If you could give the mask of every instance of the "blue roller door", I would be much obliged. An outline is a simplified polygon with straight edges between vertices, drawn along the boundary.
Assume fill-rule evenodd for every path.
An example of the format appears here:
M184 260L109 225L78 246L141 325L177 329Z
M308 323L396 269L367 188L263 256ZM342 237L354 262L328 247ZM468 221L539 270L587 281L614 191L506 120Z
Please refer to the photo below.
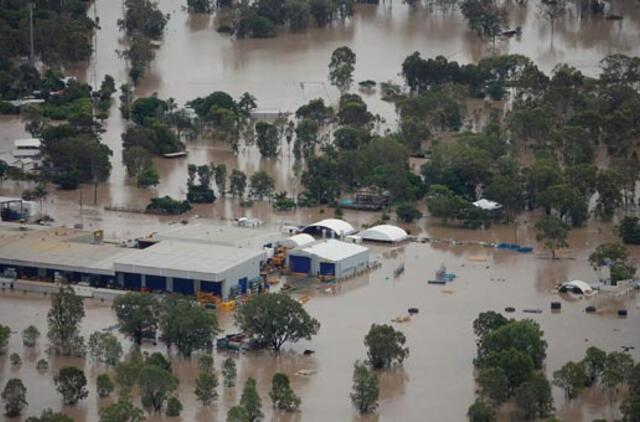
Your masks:
M321 263L320 264L320 271L321 275L334 276L335 274L335 264L333 263L327 263L323 262Z
M243 293L244 295L247 291L248 287L248 278L246 277L239 279L238 283L240 287L242 295Z
M173 278L173 291L177 293L188 295L194 295L194 279Z
M209 293L213 293L219 296L223 295L222 294L222 283L217 282L201 281L201 291Z
M123 281L125 290L126 289L133 290L140 290L141 288L141 275L139 274L128 273L124 273Z
M146 288L151 291L166 291L166 278L162 276L157 276L147 275L145 281L146 279Z
M289 257L290 261L290 268L292 272L299 273L303 273L308 274L311 269L311 260L309 257L301 256L291 256Z

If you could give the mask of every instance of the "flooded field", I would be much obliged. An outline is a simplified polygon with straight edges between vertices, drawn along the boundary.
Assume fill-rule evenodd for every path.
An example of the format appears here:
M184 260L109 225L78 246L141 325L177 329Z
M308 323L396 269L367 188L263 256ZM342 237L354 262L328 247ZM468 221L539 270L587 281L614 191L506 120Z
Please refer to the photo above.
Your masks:
M236 355L240 383L249 376L256 377L267 420L400 420L413 421L424 420L425 415L437 415L443 422L464 420L467 406L474 400L473 359L475 355L475 341L471 323L479 312L514 306L516 311L511 317L532 318L540 323L549 344L546 370L549 375L567 361L581 359L586 348L592 345L611 352L629 345L635 359L640 359L640 310L635 296L611 297L601 293L589 299L561 297L552 291L556 283L572 279L595 280L595 274L586 261L583 251L573 250L566 254L573 258L553 262L536 255L501 251L481 247L410 243L400 247L373 246L373 258L383 262L381 268L365 276L344 282L331 295L316 286L302 286L298 292L312 296L304 308L322 324L319 334L311 341L286 346L279 356L266 351ZM79 421L97 421L95 378L103 369L89 362L73 359L52 358L52 368L46 375L35 372L35 361L44 356L44 339L35 353L23 352L19 332L32 322L45 333L49 299L34 293L0 293L0 319L14 330L9 349L22 353L24 363L19 371L13 370L6 355L0 357L1 377L20 376L28 388L29 416L46 408L61 409L61 401L52 384L52 371L66 364L81 365L90 376L90 397L76 406L63 409ZM362 340L371 323L389 323L395 316L404 315L411 306L421 310L409 323L393 324L406 335L411 352L403 368L383 372L380 379L381 399L378 416L361 419L352 408L349 399L353 361L366 358ZM192 395L198 366L193 362L174 360L174 367L180 380L179 396L185 406L183 420L224 420L227 410L239 400L240 388L222 390L217 405L204 411ZM560 419L577 422L610 417L608 401L599 390L589 391L567 407L562 391L554 387L555 406ZM279 370L291 376L293 389L302 397L301 413L297 415L272 415L268 398L271 376ZM107 304L87 302L83 330L84 335L113 325L116 319ZM458 274L458 279L445 289L425 283L443 262L449 270ZM218 312L222 327L228 331L233 330L231 314ZM561 313L550 313L550 303L553 299L562 301ZM394 279L393 270L404 262L406 270L402 276ZM300 368L318 371L310 376L294 375ZM617 317L618 308L628 308L629 316L625 320ZM598 314L587 314L583 311L588 304L597 306ZM216 368L227 355L215 352ZM470 256L486 256L487 262L471 261ZM526 308L543 310L541 314L523 313ZM317 353L303 357L302 352L309 348Z
M381 261L383 267L365 276L342 283L333 295L311 286L301 286L300 292L312 296L304 308L323 324L317 338L288 347L279 356L267 352L237 355L240 385L248 376L256 377L267 420L312 421L381 420L418 421L437 416L440 421L462 421L474 397L473 359L476 349L471 323L479 312L515 306L514 318L532 318L540 323L549 344L546 371L549 375L567 361L580 359L591 344L610 352L631 345L633 358L640 359L640 310L637 297L614 298L599 294L588 300L563 297L561 313L550 313L550 302L559 298L552 290L557 283L572 279L597 280L586 258L596 244L614 239L612 225L592 221L587 227L571 231L564 260L552 261L541 254L521 254L465 245L411 243L397 249L375 245L373 258ZM335 104L338 94L326 81L330 53L338 46L347 45L358 55L354 80L400 81L400 66L405 57L417 49L425 58L441 54L461 62L472 62L494 52L526 54L548 73L557 63L568 63L591 75L598 74L598 60L610 53L640 55L640 7L635 3L617 1L613 12L625 16L624 21L580 20L574 11L557 23L553 40L548 23L538 16L534 5L512 12L511 27L522 26L522 38L498 41L495 47L469 32L460 14L419 7L414 9L398 1L376 6L357 6L351 22L301 33L281 33L274 39L238 40L216 33L215 17L188 15L183 9L184 0L159 0L159 8L171 15L163 43L136 94L175 98L179 104L219 89L238 96L247 91L256 96L260 107L291 111L317 96ZM204 138L188 143L189 159L173 160L154 159L162 181L156 189L139 189L128 179L121 161L121 137L126 125L114 104L102 139L113 151L111 179L99 185L95 197L92 185L76 191L58 191L51 185L42 210L63 225L83 224L85 229L104 229L107 240L118 240L145 235L183 219L104 211L103 206L113 204L142 209L156 195L186 196L187 163L202 164L212 162L251 173L263 169L275 177L276 189L295 195L301 191L292 154L286 147L277 160L262 159L256 148L244 148L235 156L228 147ZM61 409L61 400L53 387L52 371L69 364L84 366L90 379L90 398L63 410L78 421L97 421L99 402L95 393L95 378L103 368L75 359L52 358L49 373L37 374L34 363L44 355L44 339L35 353L23 352L19 332L32 322L45 334L48 297L4 291L0 295L0 321L13 329L9 350L21 352L24 362L19 372L11 368L7 355L0 356L0 379L19 375L28 387L29 417L46 408ZM406 334L411 353L402 369L381 373L381 405L377 415L363 418L356 414L349 400L353 361L366 358L362 340L371 323L388 323L412 306L421 310L410 322L396 326ZM116 23L123 13L118 1L97 0L91 13L100 17L95 60L70 71L91 84L110 73L119 85L126 81L125 63L115 52L124 48ZM404 227L414 234L443 239L519 242L534 245L533 215L522 215L519 226L494 226L487 230L452 229L428 218ZM196 205L191 214L222 221L243 216L258 218L275 226L287 223L307 223L334 215L331 209L316 208L278 214L265 202L244 210L237 201L222 198L211 205ZM173 361L180 382L179 396L184 405L182 420L225 420L226 411L239 400L240 387L222 391L215 407L203 411L193 395L196 362ZM607 401L601 391L588 391L568 406L560 389L553 388L557 416L566 421L586 422L611 416ZM300 415L273 415L267 393L273 372L289 373L294 390L303 398ZM83 335L114 325L116 319L107 304L87 302ZM27 136L19 118L0 116L0 150L10 150L14 139ZM443 262L459 276L447 292L425 282ZM393 125L396 119L394 107L375 94L363 95L371 110ZM344 218L357 227L375 221L381 214L346 211ZM0 195L18 195L28 186L25 182L3 182ZM218 313L222 327L232 331L231 314ZM300 369L312 369L318 373L307 377L294 375ZM404 262L406 272L394 279L393 270ZM629 309L629 318L618 319L617 309ZM588 303L600 310L593 315L583 312ZM640 248L629 248L635 262L640 258ZM487 262L469 261L470 256L487 256ZM525 308L542 309L542 314L522 313ZM317 351L312 357L301 354L307 347ZM216 353L217 369L225 355Z
M510 21L511 27L522 26L522 37L496 41L496 46L481 41L467 29L462 16L456 11L442 11L437 8L411 7L398 1L379 5L357 5L352 20L326 28L317 28L301 33L280 32L275 39L239 40L217 33L215 18L204 15L190 16L183 8L184 0L159 0L159 9L171 15L164 39L146 77L136 89L136 95L143 96L156 92L162 98L174 97L179 104L217 90L224 90L236 97L248 91L257 97L259 107L291 112L307 101L320 97L333 104L337 103L338 93L327 81L329 58L335 47L348 45L358 56L353 80L400 81L401 62L412 52L418 51L425 57L443 55L464 64L494 53L517 53L527 55L547 73L558 63L567 63L590 75L598 74L598 60L611 53L640 54L640 8L628 2L614 2L611 11L626 18L621 21L608 21L601 17L580 19L574 9L556 23L552 40L549 23L539 16L534 1L527 8L514 8ZM143 208L150 197L167 194L179 197L186 194L187 164L224 163L229 172L235 167L250 174L264 169L274 177L277 189L296 194L302 190L295 172L293 156L285 144L278 159L262 159L256 147L242 149L236 156L225 146L204 138L188 143L189 158L177 160L155 159L155 165L160 175L161 184L153 189L139 189L127 178L122 162L122 135L126 125L114 104L110 117L105 123L103 141L113 150L111 178L99 187L98 205L114 204ZM101 29L97 32L94 58L89 63L76 66L69 72L92 84L99 83L106 73L115 77L117 86L126 81L125 63L116 52L124 49L123 34L118 31L117 21L122 15L121 7L110 0L97 0L88 15L99 17ZM18 117L0 117L0 151L11 150L13 139L27 136ZM392 128L397 118L392 104L380 100L379 92L363 96L371 111L381 115ZM55 209L67 203L80 203L80 192L56 192L52 186L49 198L55 202L46 208L51 215L59 214ZM210 210L197 209L209 216L232 218L242 214L241 210L226 201L220 201ZM93 188L87 187L82 194L85 206L93 204ZM263 218L270 213L259 206L245 212L258 214ZM2 192L9 195L21 188ZM281 220L278 215L266 220Z

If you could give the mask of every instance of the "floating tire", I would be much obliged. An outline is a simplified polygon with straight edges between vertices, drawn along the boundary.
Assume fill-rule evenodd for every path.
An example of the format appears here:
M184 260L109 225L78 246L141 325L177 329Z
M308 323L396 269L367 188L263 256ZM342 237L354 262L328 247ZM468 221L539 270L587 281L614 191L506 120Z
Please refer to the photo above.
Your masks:
M551 309L554 310L561 310L561 302L551 302Z
M596 312L596 307L590 305L585 308L585 311L588 313L592 313Z
M628 313L627 309L619 309L618 312L618 316L621 317L627 317Z
M507 307L503 310L508 313L512 313L516 311L515 307Z
M414 307L410 308L408 310L409 315L410 314L415 314L419 313L419 309Z

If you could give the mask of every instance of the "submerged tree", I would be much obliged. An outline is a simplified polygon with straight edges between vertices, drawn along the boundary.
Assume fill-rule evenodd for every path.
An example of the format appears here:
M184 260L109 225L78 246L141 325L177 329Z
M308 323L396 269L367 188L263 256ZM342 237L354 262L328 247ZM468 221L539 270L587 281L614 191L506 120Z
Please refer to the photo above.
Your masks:
M26 347L35 347L40 336L40 332L34 325L30 325L22 331L22 335L23 345Z
M89 354L96 362L105 364L111 366L116 366L123 354L122 346L116 337L112 333L96 331L90 335L88 343Z
M629 262L629 253L624 245L615 243L600 244L589 257L589 261L594 270L599 272L602 267L608 267L610 274L610 280L611 284L616 285L619 281L633 278L636 272L636 268Z
M23 409L27 406L26 395L27 390L22 381L17 378L10 378L1 394L2 399L5 403L5 415L9 417L15 417L20 415Z
M11 333L11 329L7 326L0 324L0 354L5 353Z
M356 55L351 49L345 46L334 49L329 66L329 79L331 83L339 89L341 93L348 91L353 81L353 73L356 61Z
M174 345L184 358L190 358L194 351L205 349L213 342L215 336L218 332L218 327L216 318L214 313L208 312L194 302L181 299L176 300L167 298L165 301L165 311L160 323L160 327L162 332L161 339L169 349Z
M75 367L62 367L58 374L54 376L54 382L56 386L56 390L62 395L64 404L67 405L73 405L88 396L88 392L86 388L87 380L83 371Z
M82 298L76 295L71 287L61 287L57 293L51 295L51 306L47 315L48 327L48 331L47 336L49 340L51 350L57 354L68 355L82 351L84 344L84 340L80 335L80 322L84 318L85 314Z
M135 406L128 400L121 400L119 401L100 408L99 412L100 418L99 422L142 422L146 420L143 411Z
M367 348L367 353L369 361L373 368L377 369L391 367L395 362L400 366L409 353L409 349L405 347L406 339L403 333L395 330L391 325L381 325L373 324L364 339L364 343Z
M484 402L480 400L476 400L468 409L467 416L470 422L496 422L496 412L491 406Z
M235 381L237 373L236 364L232 358L228 358L223 361L222 370L224 385L228 388L235 386Z
M544 242L544 247L550 250L552 255L552 259L555 260L557 250L568 247L567 238L569 230L569 226L556 217L548 216L538 222L535 226L537 232L536 239Z
M197 399L201 402L203 406L208 406L219 397L216 390L218 386L218 379L216 373L210 370L202 370L196 380L196 386L194 392Z
M374 412L378 405L379 391L378 379L375 373L365 365L358 362L354 363L353 384L352 391L350 394L351 401L361 414Z
M245 383L240 401L240 405L246 413L248 422L258 422L262 420L264 416L262 412L262 402L256 388L256 382L254 378L249 377Z
M252 295L249 300L238 308L235 314L235 321L239 328L246 334L255 336L262 342L268 345L278 352L286 341L296 342L302 339L310 340L313 335L317 334L321 324L306 312L302 305L286 294L279 293L260 295Z
M112 393L115 387L113 382L110 378L108 374L104 373L99 375L96 379L96 388L98 396L102 398L107 397Z
M566 0L544 0L539 3L538 7L538 11L541 16L550 23L551 29L551 37L552 43L555 30L555 20L565 15L568 5Z
M150 408L157 412L161 410L164 404L177 389L179 381L172 373L158 366L150 364L145 364L140 371L138 380L143 406Z
M131 292L119 296L114 300L113 305L118 321L118 327L120 332L132 340L135 344L140 345L145 337L155 337L159 321L160 309L159 304L156 298L150 294Z
M553 384L563 389L568 399L576 398L582 389L587 386L588 378L583 364L569 361L558 370L553 372Z
M507 24L508 15L506 10L503 6L499 5L497 0L464 0L460 5L461 11L467 21L469 27L481 37L487 39L491 39L495 44L495 39L502 31Z
M285 411L290 412L296 411L299 407L301 402L300 398L295 394L291 388L289 379L287 375L283 373L275 373L272 378L272 388L269 395L273 403L274 408Z

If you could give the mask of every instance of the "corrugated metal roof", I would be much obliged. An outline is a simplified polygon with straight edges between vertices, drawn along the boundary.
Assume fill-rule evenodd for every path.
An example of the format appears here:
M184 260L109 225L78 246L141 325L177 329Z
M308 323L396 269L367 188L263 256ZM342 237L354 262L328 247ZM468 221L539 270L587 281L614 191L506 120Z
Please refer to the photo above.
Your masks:
M251 259L266 256L264 251L254 248L243 248L212 244L163 240L143 250L136 250L129 254L121 257L115 261L115 271L132 272L144 272L148 270L165 271L173 273L185 273L181 277L218 281L213 279L222 272Z
M302 251L308 254L314 255L325 260L336 262L368 251L368 248L357 244L345 242L333 239L329 239L327 240L321 241L300 249Z

